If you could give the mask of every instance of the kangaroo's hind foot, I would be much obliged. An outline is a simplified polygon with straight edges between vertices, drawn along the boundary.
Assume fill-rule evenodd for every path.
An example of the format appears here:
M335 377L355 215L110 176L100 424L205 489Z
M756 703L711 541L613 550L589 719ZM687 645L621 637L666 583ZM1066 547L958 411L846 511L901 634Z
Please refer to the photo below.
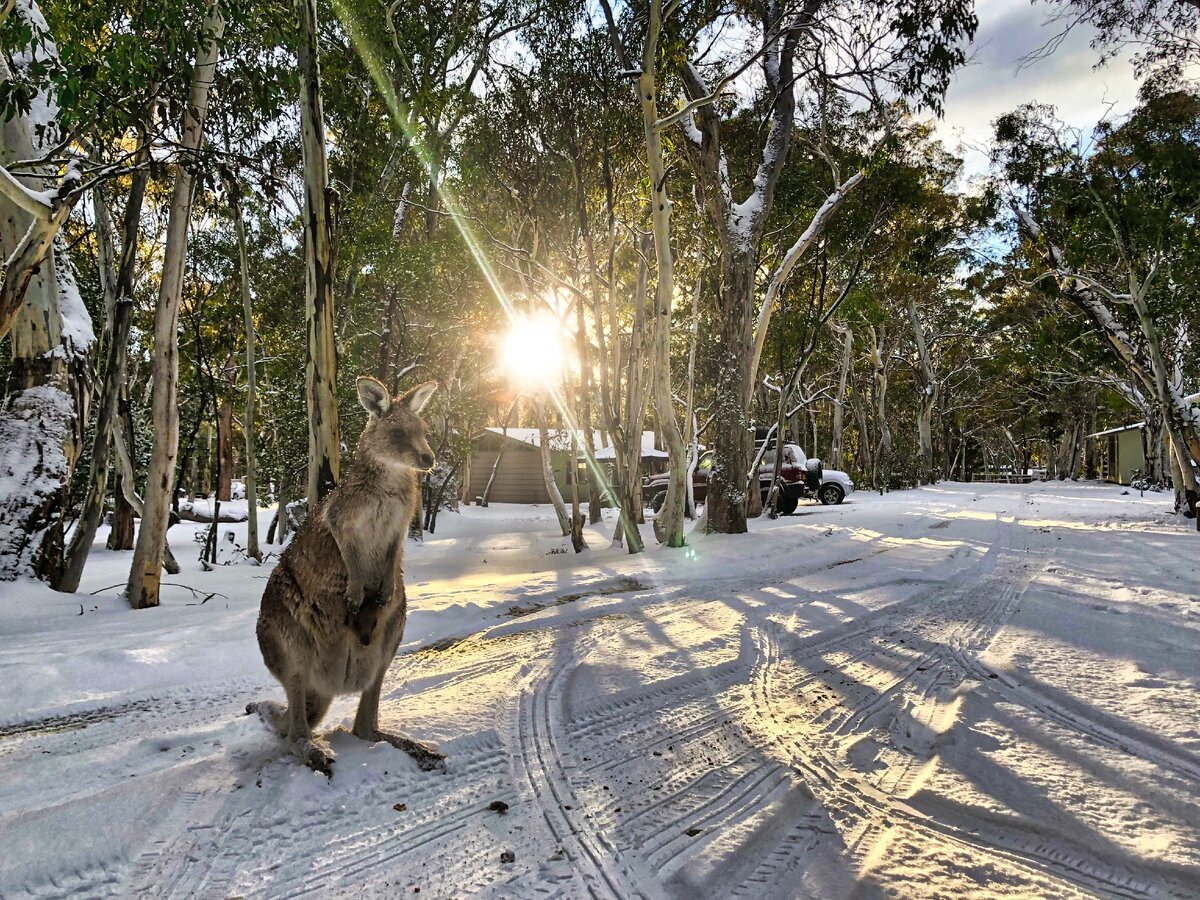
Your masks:
M254 701L246 704L245 711L246 715L256 714L273 730L283 736L287 736L288 728L287 708L283 704L276 701L266 700L268 701Z
M445 772L446 766L446 756L426 745L405 736L376 729L365 735L355 732L358 737L371 742L383 741L411 756L422 771L436 771Z
M333 773L333 766L336 756L330 746L322 739L314 737L301 743L298 748L298 753L302 761L306 766L331 778Z
M296 751L301 760L306 766L331 778L333 765L336 755L326 741L316 737L301 737L297 741ZM291 724L288 707L281 703L267 700L248 703L245 708L247 715L256 714L273 730L286 739L291 739ZM315 710L311 703L305 708L311 727L312 719L322 716L329 703L317 701Z

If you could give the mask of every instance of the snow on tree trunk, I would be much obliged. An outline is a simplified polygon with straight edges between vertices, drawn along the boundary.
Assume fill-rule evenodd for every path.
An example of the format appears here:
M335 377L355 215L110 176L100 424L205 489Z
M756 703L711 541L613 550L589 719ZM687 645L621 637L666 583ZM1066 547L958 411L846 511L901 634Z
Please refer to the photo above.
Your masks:
M305 294L307 331L306 398L308 413L308 497L311 508L333 489L340 477L340 443L336 388L336 354L333 293L335 255L336 194L328 185L328 169L323 112L320 94L320 73L317 43L316 0L296 0L299 34L298 64L300 85L301 144L304 182L304 205L303 220L306 274Z
M1034 242L1065 297L1087 314L1125 366L1130 377L1159 407L1182 478L1184 497L1200 531L1200 516L1195 516L1200 502L1200 488L1191 462L1200 459L1200 409L1187 401L1164 356L1157 324L1151 315L1146 297L1159 268L1158 260L1151 260L1146 275L1141 277L1131 265L1128 272L1130 292L1119 296L1069 268L1059 247L1046 237L1041 226L1027 210L1017 208L1015 212L1021 228ZM1136 343L1113 310L1115 303L1133 308L1142 340ZM1123 249L1122 258L1132 258L1121 233L1117 230L1113 235Z
M714 427L714 462L705 514L705 530L728 533L746 532L747 471L752 445L749 420L756 366L753 315L759 246L774 199L776 183L785 164L794 123L795 105L793 67L798 42L820 6L819 0L806 0L797 8L773 1L764 7L761 61L766 86L773 98L769 125L750 194L742 203L734 203L727 162L722 145L719 113L712 104L716 96L694 64L685 64L681 73L689 104L675 116L684 124L684 144L701 184L705 211L720 245L722 285L717 304L720 379L716 388ZM769 322L770 308L766 309L763 321ZM683 113L694 106L694 113Z
M12 357L9 382L0 416L0 578L7 580L25 576L41 577L57 585L62 575L65 507L69 481L80 450L88 403L87 356L94 334L67 260L53 242L77 197L79 171L73 165L55 188L50 174L14 179L3 167L17 160L40 158L58 138L54 123L57 110L43 93L34 98L29 115L17 115L0 125L0 255L7 262L0 288L0 337L9 334ZM12 79L9 62L19 70L57 52L49 41L38 51L0 58L0 85ZM45 30L45 23L34 0L20 0L11 11Z
M142 517L126 592L127 599L135 609L159 606L159 584L168 527L178 443L178 320L195 177L187 156L201 147L208 103L224 22L218 0L211 0L206 12L181 134L182 156L175 164L175 182L171 199L161 277L154 322L152 413L154 440L148 471Z

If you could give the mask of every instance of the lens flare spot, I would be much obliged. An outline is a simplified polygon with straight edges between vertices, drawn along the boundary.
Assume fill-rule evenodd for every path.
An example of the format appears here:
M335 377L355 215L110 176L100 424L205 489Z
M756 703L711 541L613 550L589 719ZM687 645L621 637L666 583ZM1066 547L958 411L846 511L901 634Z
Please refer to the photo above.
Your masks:
M557 384L562 376L565 363L564 336L560 323L548 314L515 316L499 344L499 363L506 378L519 387L527 389L540 389Z

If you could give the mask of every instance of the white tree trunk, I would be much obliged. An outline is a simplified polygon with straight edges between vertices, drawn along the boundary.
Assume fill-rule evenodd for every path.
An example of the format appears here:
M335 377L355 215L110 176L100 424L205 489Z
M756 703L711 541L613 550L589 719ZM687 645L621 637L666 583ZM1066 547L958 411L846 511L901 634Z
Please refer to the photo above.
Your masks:
M834 324L833 328L842 335L843 341L838 390L834 404L833 413L830 460L836 468L842 465L843 446L844 415L853 344L853 330L846 324ZM815 446L811 452L817 452Z
M932 436L932 420L936 402L937 388L936 374L925 333L920 317L915 296L910 296L908 306L909 317L913 330L921 376L918 386L919 395L918 416L918 448L920 456L918 484L934 481L934 454Z
M233 208L239 257L239 271L245 328L247 373L244 430L246 449L246 487L245 494L248 511L247 555L261 562L262 554L259 546L257 516L257 490L255 416L256 397L256 334L253 317L253 303L249 283L245 229L236 193Z
M0 289L0 337L10 336L11 370L4 403L0 411L0 478L6 489L0 496L0 580L34 575L58 584L62 573L65 507L69 482L80 451L89 395L86 371L88 352L94 338L90 318L81 300L69 263L53 244L78 195L79 170L74 164L56 187L51 174L15 180L4 167L17 160L38 158L56 138L55 109L44 94L37 96L28 115L17 115L0 125L0 257L6 261ZM50 44L10 59L19 69L57 54L55 46ZM35 0L4 5L6 14L15 9L28 21L45 24ZM0 86L12 79L8 57L0 55Z
M171 200L160 285L154 323L152 414L154 441L148 471L142 517L126 592L127 600L136 608L159 606L159 584L173 491L175 462L178 451L178 320L193 196L194 176L188 156L201 148L209 95L224 27L219 0L210 0L203 26L204 37L198 48L188 105L184 113L181 140L182 158L175 163L175 182Z
M328 170L323 113L320 95L320 74L317 43L316 0L295 0L299 29L298 61L300 88L301 142L304 184L304 237L306 272L305 292L308 351L306 366L306 394L309 444L308 489L309 509L313 508L338 482L340 475L340 443L336 388L336 352L333 295L335 253L333 232L336 214L336 196L328 185Z
M685 479L687 470L686 449L674 407L671 387L670 350L671 305L674 293L674 267L670 229L671 202L666 191L666 176L661 133L658 126L656 67L663 3L659 0L651 0L647 33L638 88L642 111L651 191L651 217L657 267L657 280L654 303L652 374L656 418L668 453L671 476L665 500L655 520L655 529L659 539L669 547L683 547L686 542L684 527ZM633 439L640 441L640 434Z
M836 188L827 198L811 219L809 224L796 241L788 250L772 276L766 295L759 310L755 331L753 355L750 372L752 383L757 377L757 372L773 312L777 304L779 292L796 265L825 230L827 224L848 196L865 178L865 174L861 169Z
M571 532L571 521L562 496L554 477L549 437L543 400L539 399L536 404L539 434L539 451L544 485L556 514L562 535L567 537Z

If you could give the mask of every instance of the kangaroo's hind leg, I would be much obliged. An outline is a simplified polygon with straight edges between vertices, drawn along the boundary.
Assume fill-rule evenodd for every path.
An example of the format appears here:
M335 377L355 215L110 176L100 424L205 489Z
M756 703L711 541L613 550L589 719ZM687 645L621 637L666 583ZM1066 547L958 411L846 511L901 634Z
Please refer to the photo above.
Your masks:
M310 731L318 726L327 712L332 702L333 696L329 694L323 694L310 689L306 694L306 702L305 707L307 724Z
M301 675L288 680L286 686L288 701L288 739L300 743L299 752L302 760L306 766L331 777L335 754L326 741L312 735L312 724L320 719L328 708L331 698L309 691Z
M363 693L360 702L352 731L354 735L369 742L384 741L409 754L423 771L445 771L445 755L417 741L396 733L380 730L378 726L378 712L382 682L389 666L386 661L380 668L376 677Z

